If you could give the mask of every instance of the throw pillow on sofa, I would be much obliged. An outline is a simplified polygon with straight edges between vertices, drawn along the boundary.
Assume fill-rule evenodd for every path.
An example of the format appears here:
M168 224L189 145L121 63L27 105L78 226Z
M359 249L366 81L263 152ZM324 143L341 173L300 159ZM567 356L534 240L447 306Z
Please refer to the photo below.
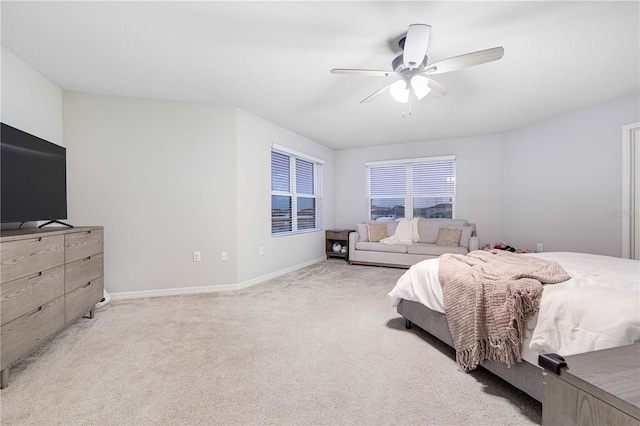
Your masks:
M368 242L369 240L368 236L369 234L368 227L366 223L360 223L355 225L357 226L358 240L360 242Z
M453 247L458 247L460 242L462 231L461 229L445 228L439 228L438 235L436 241L436 246Z
M378 242L383 239L388 237L387 228L387 224L381 223L383 224L368 224L368 228L369 240L371 242Z
M462 230L460 238L459 245L464 247L469 248L469 241L472 235L472 227L470 226L451 225L447 225L446 227L452 229L458 229Z

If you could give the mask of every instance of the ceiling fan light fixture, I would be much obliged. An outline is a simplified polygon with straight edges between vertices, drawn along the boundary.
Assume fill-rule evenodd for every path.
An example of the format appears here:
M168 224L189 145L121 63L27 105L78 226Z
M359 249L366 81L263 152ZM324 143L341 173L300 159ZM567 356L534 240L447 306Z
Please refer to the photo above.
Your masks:
M406 82L403 80L398 80L389 86L389 90L391 94L395 100L401 103L408 103L409 93Z
M422 99L432 90L429 86L429 79L421 75L416 75L411 78L410 83L418 100Z

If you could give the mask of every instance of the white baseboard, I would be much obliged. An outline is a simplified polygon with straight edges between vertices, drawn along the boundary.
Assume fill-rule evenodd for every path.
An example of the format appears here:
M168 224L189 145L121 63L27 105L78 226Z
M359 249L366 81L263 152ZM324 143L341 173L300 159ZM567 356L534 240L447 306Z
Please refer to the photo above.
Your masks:
M151 290L127 292L110 293L111 299L116 300L169 296L221 292L228 291L241 290L288 273L326 260L326 257L322 257L278 271L236 284L228 284L204 286L164 289Z

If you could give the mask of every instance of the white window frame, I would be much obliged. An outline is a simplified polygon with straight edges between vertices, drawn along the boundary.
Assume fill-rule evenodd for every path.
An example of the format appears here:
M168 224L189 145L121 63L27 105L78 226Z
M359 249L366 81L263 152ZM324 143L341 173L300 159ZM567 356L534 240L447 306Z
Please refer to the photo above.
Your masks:
M323 231L323 169L324 161L306 154L273 143L271 151L289 157L289 191L281 191L271 190L271 196L283 196L291 198L291 231L278 232L274 232L272 227L271 237L278 237L303 233ZM296 188L296 159L304 160L313 164L313 182L314 180L313 194L297 193ZM314 228L298 229L298 198L310 198L315 200L315 224ZM271 218L273 225L273 212ZM271 179L274 178L271 171Z
M410 159L406 159L379 161L365 162L366 176L367 220L372 220L371 214L372 208L372 198L377 199L396 199L401 198L405 200L405 219L412 219L414 208L414 198L451 198L452 202L452 218L456 219L456 177L457 173L456 168L456 155L449 155L445 156L426 157ZM453 181L453 194L413 194L413 173L412 166L417 163L433 162L440 161L453 161L454 172ZM371 168L377 166L384 166L387 165L404 165L406 169L406 194L395 194L371 196Z

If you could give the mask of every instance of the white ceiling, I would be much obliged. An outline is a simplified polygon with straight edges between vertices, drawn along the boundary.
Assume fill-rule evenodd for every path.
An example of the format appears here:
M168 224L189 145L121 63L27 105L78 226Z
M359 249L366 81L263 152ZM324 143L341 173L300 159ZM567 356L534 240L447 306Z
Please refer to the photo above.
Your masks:
M502 132L640 91L640 14L638 1L500 2L411 1L335 2L17 2L1 1L1 44L65 90L236 106L332 148L338 149ZM430 63L457 55L498 46L506 48L503 60L433 77L451 91L441 99L426 98L413 104L412 115L402 118L403 106L386 94L365 105L358 102L389 82L387 78L330 74L332 68L391 69L391 61L399 52L396 42L413 22L432 25L428 54Z

